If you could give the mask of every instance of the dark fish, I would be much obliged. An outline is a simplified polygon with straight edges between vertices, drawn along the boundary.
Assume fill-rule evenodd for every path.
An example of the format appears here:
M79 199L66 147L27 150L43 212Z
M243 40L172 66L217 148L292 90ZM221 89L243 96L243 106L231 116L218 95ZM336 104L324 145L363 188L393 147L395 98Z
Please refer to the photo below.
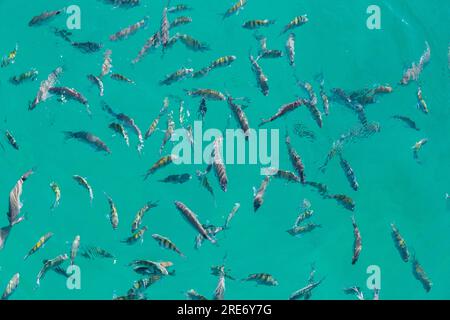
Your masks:
M314 132L308 129L305 125L299 123L295 125L293 131L296 135L300 137L304 137L310 140L310 141L314 141L316 138L316 136Z
M353 200L349 197L345 195L341 194L338 194L334 195L325 195L324 198L333 199L334 199L345 208L351 211L354 211L355 207L355 204Z
M158 46L160 42L159 39L159 31L155 33L149 38L148 38L144 45L141 49L136 57L132 61L133 64L135 64L141 60L149 51L149 50Z
M257 82L263 95L266 96L269 94L268 78L267 78L262 69L259 65L257 61L259 59L253 59L255 58L251 55L249 56L250 60L252 69L256 77Z
M186 174L180 174L170 175L165 178L161 180L158 181L160 182L169 183L180 184L184 183L190 180L193 177L189 174L185 173Z
M120 74L116 73L111 73L110 77L115 80L116 80L129 83L134 84L134 81Z
M6 129L5 135L7 139L10 144L14 149L19 150L19 146L16 140L11 133L7 130Z
M410 255L407 246L406 242L396 227L393 223L391 223L391 227L392 231L391 235L396 247L399 252L401 257L404 262L408 262L409 260Z
M255 273L257 274L252 274L250 275L246 278L241 281L256 281L258 285L259 284L271 286L276 286L278 285L278 281L271 275L266 273Z
M167 12L170 13L178 13L184 11L189 11L193 9L188 6L189 5L183 4L178 4L169 8L168 8Z
M34 17L29 21L28 26L42 25L45 21L46 22L53 17L54 17L62 13L64 11L62 10L56 10L54 11L50 11L44 12L39 15Z
M286 139L285 139L289 155L291 162L295 169L299 177L302 184L305 184L306 180L305 179L305 174L304 172L305 168L301 158L297 152L292 146L290 138L287 132L286 133Z
M62 133L64 133L66 139L76 139L80 141L84 142L94 147L99 151L103 151L108 153L110 155L111 151L106 144L102 141L96 136L88 132L84 131L73 132L71 131L66 131Z
M72 46L80 50L81 52L86 53L92 53L97 52L104 46L101 44L88 41L89 42L72 42Z
M246 29L256 29L262 27L266 27L271 25L275 23L275 20L263 19L258 19L254 20L250 20L243 23L242 27Z
M178 17L171 22L170 25L170 29L171 29L178 26L188 24L192 22L192 18L187 16L180 16L182 17Z
M99 95L102 96L104 95L104 88L103 81L98 77L92 74L91 74L87 76L88 79L98 87L99 91Z
M306 100L302 99L299 99L295 101L281 106L275 115L267 119L262 119L260 124L258 125L261 126L269 122L271 122L290 112L294 110L300 106L306 104Z
M255 213L259 208L260 208L264 201L264 195L271 178L271 176L265 176L265 177L257 191L254 188L254 194L253 205Z
M353 190L357 191L359 187L359 185L356 179L356 177L353 170L348 162L343 158L341 154L339 154L340 158L340 163L341 167L344 172L349 183Z
M305 224L307 225L294 226L290 229L286 231L290 234L290 235L295 236L301 235L307 233L308 233L321 226L320 224L310 223Z
M247 0L238 0L235 4L228 9L226 11L223 15L223 19L224 19L238 13L241 9L242 10L247 3Z
M307 17L307 15L303 15L295 17L293 20L292 20L286 25L281 33L281 34L287 32L287 31L292 29L303 25L309 21Z
M152 166L146 173L144 177L144 180L148 178L148 176L152 174L157 170L173 162L176 158L176 156L174 155L166 155L168 156L164 156L161 158L155 163Z
M392 118L400 120L407 124L409 127L417 131L421 131L420 130L417 126L415 122L411 119L405 116L399 115L394 115Z
M242 109L238 104L234 103L232 96L228 96L227 101L229 106L232 111L244 134L247 140L250 134L249 132L250 128L247 117Z
M216 240L211 238L210 236L199 221L196 215L185 205L181 202L179 201L175 201L175 206L186 219L203 237L208 240L215 245L216 241Z
M38 71L34 69L30 69L32 70L23 73L19 75L11 77L10 80L11 83L15 85L18 85L28 80L30 81L34 81L37 80L38 72Z
M209 46L207 44L203 43L198 40L195 39L191 36L186 34L182 34L176 33L175 38L180 40L188 49L195 51L207 51L209 50Z
M412 259L413 274L416 279L421 282L422 285L426 292L429 292L431 289L433 284L432 283L430 279L427 275L417 259L416 259L415 255L413 255Z
M207 100L203 97L200 103L197 113L199 120L201 117L202 121L203 121L207 111L206 101Z
M112 254L105 250L101 248L92 246L84 247L80 254L85 258L87 259L106 258L110 259L114 259L114 263L115 262L115 258Z
M353 251L352 264L355 264L357 261L361 252L362 248L362 240L360 232L355 220L355 219L354 215L352 218L352 222L354 233L354 240Z
M212 159L213 163L212 164L222 190L225 192L227 191L228 180L225 165L223 160L221 151L223 147L222 145L223 141L222 137L218 138L214 141L214 148L212 154Z
M89 108L89 104L87 99L79 92L73 88L65 87L53 87L49 88L49 90L50 94L51 93L57 94L66 98L72 99L86 106L87 113L91 116L91 112Z

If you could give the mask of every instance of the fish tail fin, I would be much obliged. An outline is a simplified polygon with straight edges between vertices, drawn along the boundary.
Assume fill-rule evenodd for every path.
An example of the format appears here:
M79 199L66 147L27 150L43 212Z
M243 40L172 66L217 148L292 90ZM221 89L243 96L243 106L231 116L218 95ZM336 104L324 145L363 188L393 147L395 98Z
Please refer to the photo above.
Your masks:
M11 228L11 226L7 225L9 226L4 227L0 229L0 250L3 249L5 243L9 235Z
M68 140L74 137L73 132L69 131L64 131L61 133L63 133L66 140Z

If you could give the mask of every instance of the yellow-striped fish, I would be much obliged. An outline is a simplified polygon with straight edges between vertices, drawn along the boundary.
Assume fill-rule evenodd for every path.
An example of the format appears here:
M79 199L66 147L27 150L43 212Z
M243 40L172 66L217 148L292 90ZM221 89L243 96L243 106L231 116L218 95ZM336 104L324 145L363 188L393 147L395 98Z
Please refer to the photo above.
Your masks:
M28 253L24 258L25 261L29 256L33 254L43 247L46 242L53 236L53 232L49 232L47 233L41 237L40 238L36 244L32 247Z

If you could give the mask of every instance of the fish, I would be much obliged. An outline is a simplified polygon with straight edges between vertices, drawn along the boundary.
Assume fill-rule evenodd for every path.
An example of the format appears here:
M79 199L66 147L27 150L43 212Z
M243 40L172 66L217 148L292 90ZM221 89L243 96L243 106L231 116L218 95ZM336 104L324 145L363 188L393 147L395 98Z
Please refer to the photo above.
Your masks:
M157 180L160 182L178 184L182 184L188 182L193 177L189 174L185 173L184 174L180 174L170 175L165 178L161 180Z
M208 299L204 296L198 293L193 289L191 289L186 292L186 296L188 300L206 300Z
M100 75L99 74L99 78L101 78L110 73L112 68L112 60L111 56L112 54L112 50L108 49L109 50L106 50L103 56L103 62Z
M161 117L166 113L169 106L169 100L167 97L164 99L163 106L160 110L158 116L153 120L145 134L145 139L149 138L154 132L156 129Z
M306 14L304 15L297 16L290 21L284 28L280 34L286 33L287 31L297 27L299 27L307 23L309 20Z
M418 101L417 103L417 107L421 110L426 114L430 113L429 112L429 110L425 101L422 96L422 91L420 86L418 87L417 96Z
M226 229L225 228L224 226L215 226L211 224L204 224L203 227L211 238L215 238L218 233L219 233ZM202 235L202 234L199 233L196 237L195 240L195 249L199 249L202 245L205 239Z
M56 36L60 37L66 41L70 43L72 43L72 39L71 41L70 36L72 36L72 32L69 31L65 29L52 28L53 31Z
M408 117L400 115L395 115L391 117L402 121L411 128L417 131L421 131L420 130L414 121Z
M109 106L104 102L102 102L102 109L109 113L112 116L125 125L133 130L136 135L138 139L138 141L137 150L139 154L141 153L144 146L144 141L141 130L140 129L135 122L134 119L123 113L118 113L114 112L110 106Z
M145 273L147 274L156 275L169 275L167 268L171 267L174 264L171 262L158 262L147 260L134 260L128 265L135 267L134 270L135 271L137 270L136 267L145 267L146 271Z
M134 24L131 25L113 34L109 37L109 40L112 41L122 40L127 38L131 35L135 33L140 29L144 27L148 24L149 17L147 16L142 19Z
M207 190L212 196L214 199L215 197L214 192L212 187L210 184L206 174L197 170L196 173L196 175L200 182L201 186Z
M206 100L203 96L202 98L197 112L198 118L199 119L204 120L207 110Z
M118 228L119 220L118 211L115 204L113 200L108 194L104 192L105 197L107 198L110 209L109 218L113 229L115 230Z
M228 105L233 113L236 120L244 133L246 139L248 139L250 132L249 133L250 127L247 117L242 109L240 105L236 104L233 100L235 100L230 96L229 95L227 99Z
M143 241L143 237L148 228L146 225L135 232L129 237L123 240L121 240L122 243L126 243L127 245L131 245L136 243L136 242L140 240Z
M340 159L340 163L342 170L343 170L350 185L354 191L357 191L359 187L355 174L352 168L348 162L349 161L345 160L342 156L342 154L339 154Z
M150 38L148 38L144 45L141 49L136 57L132 60L132 64L135 64L142 60L142 59L150 50L150 49L154 48L158 46L160 42L159 41L159 32L155 32Z
M273 174L274 178L277 178L285 180L288 182L301 182L300 177L299 177L293 172L285 170L279 169L275 169Z
M300 106L306 104L306 100L304 99L298 99L292 102L281 106L277 112L271 117L267 119L261 119L259 126L261 126L267 123L272 122L277 119L296 109Z
M18 51L18 45L16 44L15 48L7 55L3 57L1 62L0 67L6 67L11 64L14 64Z
M119 133L124 139L127 146L129 146L129 137L127 132L123 125L119 123L113 122L108 127L113 130L115 131L113 132Z
M287 55L290 66L294 67L295 65L295 42L296 38L294 33L290 33L287 40L285 45L286 55Z
M151 276L141 279L138 280L134 282L132 287L127 293L127 295L135 295L140 294L149 287L158 281L162 279L162 275L151 275Z
M115 258L114 255L113 255L107 251L101 248L93 246L89 246L84 248L83 249L80 254L80 255L87 259L103 258L114 259L115 262Z
M87 190L89 194L90 201L91 205L94 197L92 188L89 184L86 178L82 177L78 175L74 175L73 178L79 185L83 187Z
M224 277L231 280L236 280L236 278L235 278L229 274L230 270L230 269L227 268L227 269L222 265L216 265L218 266L213 266L210 268L211 272L211 275L218 276L220 276L223 272Z
M33 168L24 173L16 183L14 187L10 192L9 197L9 209L7 213L10 228L11 227L19 223L25 219L25 216L19 217L23 205L21 201L21 197L23 189L23 185L26 180L34 173ZM5 243L4 242L0 237L0 244ZM1 249L2 246L0 245Z
M421 282L422 285L426 292L429 292L431 289L433 284L421 265L414 255L413 254L412 260L413 274L416 279Z
M264 196L269 183L271 178L272 177L268 175L266 176L265 176L258 190L254 190L254 195L253 204L254 212L256 212L262 205L264 201Z
M352 287L346 288L344 289L344 293L347 294L351 294L355 295L358 299L359 300L365 300L364 297L364 295L360 288L361 287L353 286Z
M208 67L204 67L196 71L192 74L192 77L197 79L206 76L208 73L209 75L210 70L211 70L209 66Z
M320 171L322 171L322 173L325 173L327 167L330 161L343 150L344 146L344 142L340 139L338 140L334 141L331 148L327 154L325 161L319 168Z
M174 37L179 40L189 49L194 51L198 51L202 52L210 50L209 46L205 43L201 42L198 40L189 35L177 33Z
M77 255L80 245L80 237L78 234L73 241L72 244L70 253L70 257L71 261L70 260L71 265L74 265L75 259Z
M160 32L160 40L163 47L163 51L164 51L166 47L170 37L169 33L170 25L168 20L167 13L168 8L166 7L164 7L161 20L161 24L159 34Z
M29 21L28 25L29 27L38 26L44 24L44 23L49 21L50 19L59 15L64 11L60 9L52 11L47 11L35 16Z
M354 211L355 207L355 204L353 200L349 197L345 195L341 194L335 194L333 195L325 195L324 198L329 199L334 199L347 210Z
M114 6L125 7L133 7L139 5L140 1L141 0L104 0L107 2L111 2L109 3L116 5Z
M313 266L311 271L310 276L308 280L308 284L304 287L298 290L297 290L290 295L289 300L298 300L302 298L305 300L309 300L311 298L312 292L315 288L316 288L322 283L325 278L325 277L318 281L314 281L314 278L315 270Z
M14 149L19 150L19 146L16 140L12 134L7 130L5 131L5 135L7 139L10 144Z
M170 239L165 237L158 234L154 234L153 233L152 238L156 240L161 247L174 251L182 257L186 257L184 255Z
M314 92L311 84L307 82L305 82L297 81L298 85L305 89L307 92L309 96L309 100L306 100L306 101L305 105L310 112L313 118L319 127L320 128L322 128L323 124L322 114L321 113L317 107L317 102L318 100L316 95Z
M97 52L103 48L103 44L99 43L91 42L92 41L87 41L85 42L72 42L71 45L75 48L76 48L82 52L88 54Z
M251 64L252 71L253 71L256 77L257 82L261 92L265 97L269 94L269 90L268 79L264 73L262 69L257 62L258 58L256 60L251 54L249 57Z
M246 278L241 281L256 281L257 283L258 284L270 286L276 286L278 285L278 281L271 275L267 273L258 273L254 274L251 274Z
M223 19L224 19L231 16L235 14L238 14L240 10L243 10L245 5L247 4L247 0L238 0L234 5L227 9L225 13L223 15Z
M328 192L328 188L325 184L317 182L311 181L306 181L305 184L310 186L316 189L319 193L321 195L324 197L326 196Z
M103 82L100 77L96 76L92 74L91 74L86 77L90 80L90 81L98 87L99 91L99 96L103 96L104 94L104 86Z
M318 76L320 87L319 95L320 95L322 101L324 112L324 113L327 117L329 114L329 99L325 91L324 86L324 82L325 82L322 74Z
M32 69L30 70L15 76L11 77L9 80L12 84L17 85L21 84L26 81L33 81L37 80L38 75L38 71L36 69Z
M391 235L395 245L401 257L404 262L408 262L410 257L406 242L398 230L396 226L392 223L391 224L391 228L392 230Z
M419 152L424 145L428 143L428 139L427 138L423 138L417 142L412 146L413 152L413 156L416 161L420 163L419 156Z
M227 191L228 179L226 171L226 168L222 157L223 143L223 139L224 138L220 137L214 141L214 147L211 157L212 155L212 164L216 175L219 181L220 186L223 191L225 192Z
M302 211L298 216L295 221L293 226L295 227L299 226L302 222L312 217L314 213L314 211L310 209L311 207L311 206L310 202L306 199L304 199L303 202L302 207Z
M247 21L242 24L242 27L246 29L250 29L252 30L257 29L263 27L267 27L275 23L275 20L263 19L258 19L254 20L251 20Z
M184 11L189 11L193 9L188 6L189 5L183 4L178 4L169 8L168 8L167 12L170 13L178 13Z
M222 266L220 271L219 272L219 278L218 283L214 292L213 296L213 300L224 300L225 288L225 273L224 266Z
M400 81L400 85L408 85L411 80L416 81L418 80L420 75L424 68L428 63L430 59L431 55L431 51L428 42L425 42L426 49L425 50L421 56L419 61L416 65L416 63L412 63L412 66L406 70L403 74L402 78Z
M24 257L24 261L25 260L30 256L35 253L44 246L47 241L53 236L53 232L49 232L40 237L36 244L34 245Z
M20 281L20 275L19 273L15 273L8 283L2 295L2 300L8 300L11 296L17 289L19 285Z
M310 223L306 223L308 224L298 226L294 226L288 230L286 231L292 236L297 236L305 234L310 232L317 228L321 227L321 225L320 224Z
M229 66L236 60L236 56L232 55L227 55L229 56L223 56L218 58L212 62L210 63L209 68L211 70L215 69L219 67L224 67Z
M231 221L240 207L241 206L240 203L235 203L232 209L228 215L224 225L223 227L224 229L228 229Z
M186 92L190 96L197 97L201 97L210 100L222 101L226 100L226 98L224 94L216 90L210 89L194 89Z
M188 208L185 204L179 201L175 201L174 203L176 207L183 216L202 236L213 244L215 244L216 240L210 237L210 236L199 221L198 218L192 210Z
M59 206L60 202L61 195L61 191L59 186L56 182L52 182L51 181L50 186L55 195L55 200L51 207L51 209L53 209Z
M287 131L285 140L290 160L302 184L305 184L306 180L305 169L303 162L300 156L297 152L293 147L291 143L291 140L289 135Z
M149 210L158 206L158 203L149 201L137 212L132 224L131 233L135 232L140 226L145 213L149 211Z
M112 79L132 84L136 83L134 81L120 74L116 73L111 73L110 76Z
M316 136L314 132L310 130L304 125L300 123L296 124L294 126L293 133L302 138L304 137L311 141L312 141L316 140Z
M171 22L170 25L169 29L175 28L176 27L182 25L188 24L192 22L192 18L187 16L182 16L178 17Z
M49 96L49 90L52 86L53 88L57 82L59 77L63 71L62 67L58 67L48 75L47 79L41 82L40 85L38 92L36 96L32 102L30 102L28 110L33 110L38 104L45 101Z
M354 216L352 216L352 222L354 234L353 256L352 259L352 265L354 265L357 261L361 252L362 248L362 240L361 235Z
M86 131L64 131L65 139L67 140L71 139L75 139L88 144L89 145L93 147L98 151L102 151L108 153L106 154L111 154L111 151L107 145L98 137Z
M68 259L68 255L66 254L61 254L54 258L55 259L44 260L43 263L44 264L37 276L36 284L38 288L40 286L40 282L48 271L55 268L59 266L63 263Z
M159 152L160 154L161 155L168 141L171 140L173 134L175 129L175 123L173 119L173 112L169 112L167 118L167 126L160 148Z
M171 74L167 75L165 79L160 81L159 85L169 85L175 82L177 82L184 79L189 76L192 76L192 74L194 70L191 68L182 68L178 70Z
M50 93L58 94L66 99L69 98L79 102L80 103L86 106L86 110L89 116L90 114L91 116L91 112L89 108L89 104L87 99L79 92L76 89L67 87L52 87L48 89Z
M279 58L283 56L283 52L281 50L269 49L262 49L259 54L259 58L269 59L274 58Z
M161 157L157 162L155 162L152 166L149 170L148 170L144 176L144 180L146 180L148 177L159 169L170 164L171 163L178 158L177 157L176 155L170 155L172 154Z

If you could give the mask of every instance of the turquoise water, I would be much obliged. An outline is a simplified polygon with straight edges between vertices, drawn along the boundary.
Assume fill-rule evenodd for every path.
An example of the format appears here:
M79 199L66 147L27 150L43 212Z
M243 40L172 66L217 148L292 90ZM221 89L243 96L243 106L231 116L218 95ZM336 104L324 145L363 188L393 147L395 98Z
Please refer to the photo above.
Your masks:
M251 0L239 14L223 20L220 15L232 5L231 1L185 1L193 10L170 16L189 15L194 22L176 29L210 45L211 51L193 52L178 42L163 55L157 48L136 65L130 64L147 39L159 28L164 2L141 0L141 5L130 9L118 8L100 1L59 1L58 6L78 5L81 9L81 30L71 30L73 41L91 41L104 43L100 52L85 55L52 33L52 27L64 29L67 15L63 14L41 26L29 27L28 20L44 11L58 9L52 1L0 0L0 53L5 56L18 44L19 50L14 64L0 69L0 103L1 129L12 132L21 148L15 151L3 136L0 162L4 213L8 210L7 196L22 173L34 167L36 172L25 183L22 199L27 220L14 227L0 255L0 289L4 288L13 274L20 272L20 284L11 299L110 299L115 295L124 295L138 277L127 264L135 259L173 262L176 273L157 282L146 291L148 299L185 299L184 293L191 288L210 298L217 284L217 277L210 275L210 266L221 264L225 255L227 268L239 279L253 273L270 273L280 282L277 287L257 286L253 282L226 281L225 299L287 299L292 292L306 285L311 264L316 264L316 279L327 277L313 293L312 299L355 299L343 293L343 288L358 284L369 299L373 293L366 288L367 266L378 265L381 269L381 299L450 299L449 287L450 213L444 195L450 191L450 108L448 49L450 38L450 4L444 1L287 1ZM195 170L204 170L206 165L170 165L143 182L142 175L158 158L167 118L161 120L158 131L146 141L142 156L136 151L137 137L129 130L130 148L108 128L112 118L101 109L101 101L132 117L144 132L159 112L164 97L171 95L182 97L191 115L187 122L194 121L200 100L186 95L183 89L210 88L251 100L245 111L252 127L276 112L281 105L307 95L296 86L294 74L301 80L310 82L318 94L319 85L313 78L322 71L327 92L336 87L353 90L389 83L395 90L365 108L368 119L381 125L381 132L346 147L344 154L356 173L360 187L357 193L351 189L336 158L329 165L325 174L318 171L333 142L359 124L356 115L342 104L332 100L322 129L318 128L308 111L303 107L263 127L280 129L280 168L292 170L283 137L286 125L290 128L292 143L303 159L307 180L325 183L331 192L347 194L356 201L355 216L362 236L363 248L358 262L352 266L353 231L349 212L331 200L325 200L310 188L277 180L270 181L261 209L253 213L253 189L261 184L260 165L227 165L228 192L222 192L213 173L208 176L216 196L215 202L195 177ZM266 98L259 92L248 58L249 51L256 55L258 44L252 31L241 28L242 22L253 19L276 19L275 25L259 30L267 39L268 48L283 50L287 35L279 36L281 28L295 16L307 13L310 22L292 31L296 34L296 69L291 69L286 58L259 60L269 80L270 93ZM38 290L34 285L43 260L68 252L75 235L81 235L81 244L102 247L118 257L114 265L111 260L88 260L78 255L75 263L81 268L81 290L68 290L63 276L49 271ZM220 225L236 202L242 204L228 230L218 235L218 247L205 242L199 251L194 249L195 233L172 204L176 200L182 201L196 213L202 221ZM87 97L92 113L90 118L82 105L74 101L61 104L54 96L30 111L27 103L34 98L42 80L59 65L64 67L59 84L75 88ZM390 222L395 224L433 282L433 287L428 294L413 276L411 263L402 262L390 235ZM405 69L418 60L425 49L425 40L431 46L431 60L421 74L420 81L430 112L426 115L416 108L417 85L397 86ZM202 79L186 79L166 87L157 84L166 75L182 67L198 69L223 55L234 55L238 58L230 67L217 69ZM112 49L113 70L135 80L135 86L105 78L105 96L101 98L86 76L100 73L105 49ZM305 198L311 202L314 213L312 221L323 226L300 238L291 237L286 231L293 223ZM203 127L208 128L238 128L225 102L209 102ZM144 218L143 224L149 227L142 243L129 246L119 242L130 235L131 224L137 211L149 200L160 202ZM86 130L100 137L112 150L111 155L104 155L75 140L65 141L62 131ZM145 17L149 16L149 25L124 41L108 41L109 35ZM381 30L368 30L366 8L373 3L381 7ZM186 258L159 247L151 237L154 232L168 237L182 250ZM120 220L118 229L113 231L108 218L109 206L102 192L107 192L116 203ZM38 80L14 86L7 79L33 68L39 71ZM194 176L187 184L173 185L156 181L175 173L189 173ZM23 257L41 236L50 230L54 235L44 247L25 261ZM315 132L317 139L311 142L292 133L292 127L300 122ZM88 193L71 178L76 174L86 177L94 190L93 205L89 203ZM48 184L55 180L61 187L61 205L54 210L49 209L55 198ZM415 120L421 131L415 131L390 117L395 114L405 115ZM423 138L430 139L420 152L421 165L413 159L411 145ZM178 124L178 102L170 97L170 107ZM3 215L0 226L9 223ZM170 152L171 142L164 151Z

